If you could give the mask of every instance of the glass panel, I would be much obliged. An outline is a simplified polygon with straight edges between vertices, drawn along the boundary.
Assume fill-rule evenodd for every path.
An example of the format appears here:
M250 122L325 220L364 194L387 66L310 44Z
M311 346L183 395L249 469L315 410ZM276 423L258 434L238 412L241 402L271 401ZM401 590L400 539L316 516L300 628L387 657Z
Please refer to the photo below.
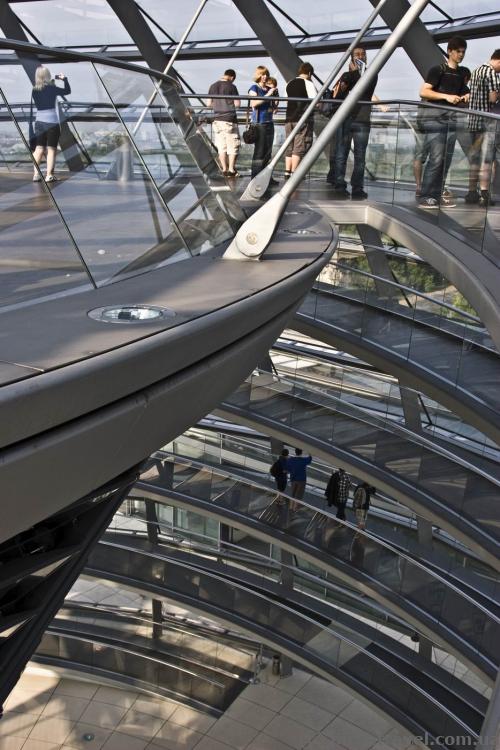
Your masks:
M58 211L48 186L44 181L33 182L33 164L30 152L18 129L0 91L0 218L1 258L1 284L0 305L5 306L36 300L71 290L92 288L88 274L69 233ZM23 121L25 116L21 108L14 105L13 112L18 120Z
M182 240L169 217L145 168L92 65L85 63L67 66L69 80L73 87L65 113L65 126L69 132L68 139L62 143L62 155L67 161L73 157L76 145L78 162L53 189L53 195L94 278L100 284L120 274L130 274L149 266L156 265L165 258L183 257L187 254ZM71 76L76 67L78 75L75 79L83 84L81 89L73 84ZM92 91L92 99L84 101L85 91ZM110 68L107 75L111 81L116 73ZM79 102L73 105L73 98Z
M109 5L103 0L66 0L62 3L58 0L44 0L44 5L42 10L38 2L20 2L16 4L16 14L41 41L48 46L73 46L82 44L89 45L132 42L125 29L119 21Z
M146 166L172 215L177 222L190 250L194 253L211 248L219 242L233 235L225 215L217 206L213 198L210 203L208 184L192 156L178 127L174 122L163 96L159 94L148 76L128 71L116 71L111 77L105 66L95 66L103 78L107 91L116 104L118 111ZM212 206L212 213L207 209Z

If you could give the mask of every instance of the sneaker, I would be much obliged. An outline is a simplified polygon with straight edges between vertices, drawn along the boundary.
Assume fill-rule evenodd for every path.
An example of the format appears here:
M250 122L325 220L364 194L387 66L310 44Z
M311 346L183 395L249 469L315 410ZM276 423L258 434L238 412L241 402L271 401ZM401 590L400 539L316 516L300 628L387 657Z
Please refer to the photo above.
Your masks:
M351 199L354 200L364 200L368 198L368 194L363 190L361 189L359 190L353 190L352 192Z
M285 171L284 174L284 180L286 181L291 177L292 173L293 172L287 171Z
M454 199L454 196L451 190L448 189L450 188L445 187L442 192L441 197L443 199Z
M42 178L41 178L40 174L36 173L35 175L34 173L33 180L31 181L36 182L40 182Z
M423 209L432 209L436 210L439 209L439 204L437 200L433 198L429 197L430 198L422 198L419 203L419 207Z
M465 203L470 204L475 204L479 203L480 198L480 194L475 190L473 191L468 191L464 197Z
M270 178L269 183L269 185L274 186L279 185L279 181L273 178Z
M446 197L442 196L439 205L444 208L452 208L457 206L456 202L453 197Z
M333 192L333 196L332 196L334 200L348 200L350 197L350 193L345 189L339 189L335 188Z
M495 203L492 199L488 190L481 190L481 193L479 198L478 205L484 207L491 206L495 205Z
M48 175L47 177L46 175L45 181L48 183L57 181L58 178L54 175Z

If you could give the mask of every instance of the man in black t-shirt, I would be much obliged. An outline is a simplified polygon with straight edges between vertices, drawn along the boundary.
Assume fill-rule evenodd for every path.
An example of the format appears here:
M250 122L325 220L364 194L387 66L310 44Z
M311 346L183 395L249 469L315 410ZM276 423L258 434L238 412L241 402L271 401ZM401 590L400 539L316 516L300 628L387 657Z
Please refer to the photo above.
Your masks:
M443 194L446 179L452 159L456 141L456 116L447 110L434 111L429 108L423 108L419 116L421 129L424 133L424 149L429 155L423 174L420 203L420 207L426 209L437 209L441 206L452 207L456 205L451 194ZM448 57L447 62L430 69L420 90L420 95L423 100L435 104L440 104L450 107L458 107L468 102L469 91L466 85L468 70L460 65L465 55L467 44L464 38L456 36L450 39L447 49Z
M210 96L226 96L231 97L226 99L209 99L206 104L214 109L214 118L212 129L215 144L217 148L222 170L226 176L234 177L238 176L235 166L240 144L239 132L238 130L236 108L240 106L240 101L234 98L240 95L234 84L236 73L233 69L227 69L221 79L211 85L208 92Z
M293 130L308 106L306 99L313 99L316 95L317 91L312 79L314 71L313 67L310 63L306 62L301 64L296 78L288 82L286 86L286 93L287 97L303 99L305 101L288 101L285 118L285 137L288 137ZM313 139L313 116L311 115L298 132L288 146L285 152L285 179L289 178L297 168L300 162L312 145Z
M326 180L335 187L334 199L344 199L363 200L367 198L367 194L364 190L364 178L366 155L370 131L370 121L371 109L370 105L357 105L341 126L337 129L334 149L331 150L330 161L330 170ZM350 91L354 88L366 68L366 50L362 47L357 47L352 51L349 71L343 73L334 92L335 101L345 99ZM354 161L351 179L352 195L348 193L345 177L348 158L352 142L353 148L353 155ZM374 92L378 79L376 75L362 96L365 101L379 101Z

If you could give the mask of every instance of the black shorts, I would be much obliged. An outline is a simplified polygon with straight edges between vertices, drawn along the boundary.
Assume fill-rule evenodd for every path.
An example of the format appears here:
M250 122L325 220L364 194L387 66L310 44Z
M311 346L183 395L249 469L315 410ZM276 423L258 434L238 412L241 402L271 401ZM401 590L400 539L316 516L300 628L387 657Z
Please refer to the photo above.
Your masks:
M36 146L57 148L61 132L59 124L46 123L38 121L35 121L35 128Z

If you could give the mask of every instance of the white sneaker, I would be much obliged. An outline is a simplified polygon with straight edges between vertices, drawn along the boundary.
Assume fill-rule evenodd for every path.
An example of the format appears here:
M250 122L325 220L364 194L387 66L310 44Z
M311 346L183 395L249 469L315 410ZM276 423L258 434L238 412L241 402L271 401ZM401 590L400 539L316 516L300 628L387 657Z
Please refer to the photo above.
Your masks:
M435 210L439 209L439 204L437 200L433 198L429 197L428 198L424 198L420 200L419 204L419 208L426 209L435 209Z
M57 181L57 177L54 175L50 175L46 177L45 180L47 183Z
M33 182L40 182L42 178L41 177L39 173L35 173L33 177Z

